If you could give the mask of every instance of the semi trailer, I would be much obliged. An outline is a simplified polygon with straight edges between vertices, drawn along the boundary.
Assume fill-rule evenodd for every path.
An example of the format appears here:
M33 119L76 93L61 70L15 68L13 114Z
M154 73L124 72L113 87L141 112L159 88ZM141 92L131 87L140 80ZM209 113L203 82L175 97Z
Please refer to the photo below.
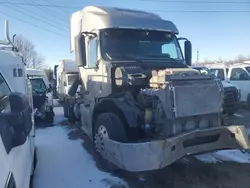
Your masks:
M75 80L68 93L70 102L72 118L79 121L81 127L93 142L96 149L105 160L117 167L129 171L143 171L163 168L183 157L189 155L225 149L249 149L248 137L244 125L225 126L222 115L223 109L223 86L220 80L211 75L203 75L197 70L190 68L192 59L192 46L189 40L178 36L179 32L175 24L162 18L156 14L144 11L124 9L111 7L88 6L70 16L70 50L75 53L76 63L79 70L79 79ZM180 41L184 41L184 56L180 45Z

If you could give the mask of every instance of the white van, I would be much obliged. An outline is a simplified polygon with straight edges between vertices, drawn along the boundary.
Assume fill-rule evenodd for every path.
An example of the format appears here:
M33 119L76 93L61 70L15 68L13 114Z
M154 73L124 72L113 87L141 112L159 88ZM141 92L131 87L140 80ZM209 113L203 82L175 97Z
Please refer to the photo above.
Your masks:
M244 63L239 63L232 65L228 66L222 65L214 65L209 68L222 80L224 80L238 87L241 91L241 96L240 101L243 103L247 104L250 109L250 62L242 62Z
M13 52L9 50L7 50L6 45L9 39L8 35L7 22L6 23L6 35L7 41L0 41L0 126L0 188L29 188L30 181L35 167L35 145L34 113L32 103L32 99L31 86L24 73L25 72L25 68L22 62L22 59Z

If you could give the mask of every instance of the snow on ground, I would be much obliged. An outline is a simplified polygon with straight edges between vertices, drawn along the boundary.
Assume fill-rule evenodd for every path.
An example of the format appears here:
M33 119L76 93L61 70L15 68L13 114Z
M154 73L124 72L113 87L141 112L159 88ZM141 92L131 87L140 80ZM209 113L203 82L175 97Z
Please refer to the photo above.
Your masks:
M197 159L206 163L216 163L225 161L229 161L243 163L250 163L250 157L249 153L243 153L239 150L221 150L223 151L212 152L214 153L202 154L194 156L197 158Z
M66 126L61 126L57 124L64 120L62 108L56 106L55 110L56 116L55 122L56 126L36 130L37 164L37 165L34 177L33 184L33 188L86 188L91 187L96 188L121 187L125 188L127 186L120 178L114 177L108 173L100 171L95 165L95 163L92 157L82 146L82 140L69 140L68 135L69 131Z
M235 149L233 150L224 150L218 151L211 153L205 154L195 155L195 158L206 163L214 163L226 161L229 161L243 163L250 163L250 151L248 151L245 153L244 154L241 150L237 150ZM247 132L250 137L250 129L247 129Z

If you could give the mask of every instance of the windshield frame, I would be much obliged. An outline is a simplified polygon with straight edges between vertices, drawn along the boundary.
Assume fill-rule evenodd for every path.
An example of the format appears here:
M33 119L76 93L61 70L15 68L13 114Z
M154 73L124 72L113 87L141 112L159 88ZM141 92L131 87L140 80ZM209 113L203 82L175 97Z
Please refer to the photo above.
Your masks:
M173 61L181 63L186 64L182 49L180 45L179 41L175 33L172 33L168 31L156 30L144 29L126 28L107 28L99 30L98 40L99 38L99 45L98 49L100 53L100 58L105 61L111 61L109 62L116 61L114 62L121 61L125 61L136 62L145 60L150 61L148 60L153 60L168 62L173 62ZM178 54L180 59L168 58L161 57L139 56L128 56L128 58L126 58L126 55L128 54L121 54L122 57L118 59L116 58L111 58L109 59L104 52L102 45L103 41L103 33L109 29L118 30L134 30L159 32L171 33L173 35L173 39L175 40L176 49L177 53ZM179 51L178 53L178 49L179 47Z
M250 66L246 66L245 68L246 72L250 75Z

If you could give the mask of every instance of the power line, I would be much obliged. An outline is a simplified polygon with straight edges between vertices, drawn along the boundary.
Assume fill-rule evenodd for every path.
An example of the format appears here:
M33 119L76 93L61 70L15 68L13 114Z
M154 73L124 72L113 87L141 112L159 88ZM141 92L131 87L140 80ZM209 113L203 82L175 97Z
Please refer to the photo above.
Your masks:
M227 10L229 11L225 10L152 10L155 11L169 13L177 12L178 13L250 13L250 9L249 11L239 10L240 11L236 10Z
M9 4L18 5L29 6L44 7L59 8L74 9L83 8L83 6L75 6L61 5L41 4L36 3L20 2L12 2L0 1L0 4Z
M169 12L174 13L172 12L183 13L249 13L250 11L246 10L166 10L160 9L162 10L148 10L151 11L155 11L168 13ZM13 4L25 6L34 6L38 8L40 8L44 10L45 7L56 8L75 9L81 9L84 7L82 6L76 6L58 5L53 5L43 4L31 3L5 2L0 1L0 4ZM241 3L250 4L250 2L238 2L234 1L234 3ZM57 16L59 15L53 14L53 16L55 16L64 21L66 21L60 17ZM176 2L181 2L185 3L188 1L172 1L173 3ZM154 2L157 0L140 0L143 1L147 1ZM231 2L225 2L225 1L222 3L233 3ZM198 3L197 1L189 1L192 2ZM51 14L52 14L51 11L49 11L45 9L47 11ZM161 1L164 2L170 2L168 1ZM159 1L160 3L160 0L156 1L158 2ZM216 3L220 3L218 2L213 2ZM204 2L203 0L202 2Z
M141 1L157 2L166 3L185 3L200 4L250 4L250 1L191 1L175 0L138 0Z
M28 16L33 19L37 20L51 26L60 30L62 30L62 28L61 28L56 25L50 23L41 19L40 20L40 16L42 18L44 18L47 19L44 17L39 15L39 16L35 16L37 15L26 13L30 11L26 9L25 9L27 12L20 10L13 6L8 5L4 5L11 9L14 9L15 11L20 12L20 13ZM38 18L34 18L37 17L38 17Z
M5 13L1 11L0 12L0 13L7 16L17 20L19 21L27 24L40 29L56 35L63 37L64 38L68 36L64 35L61 34L50 30L34 24L21 19Z
M58 19L59 19L65 23L65 21L69 21L65 19L63 19L63 18L59 16L55 13L50 10L45 6L37 6L36 2L33 1L33 0L29 0L27 1L31 3L35 5L34 6L42 10L47 12L51 15L57 18Z
M55 4L51 2L48 0L43 0L49 3L50 5L57 6L56 8L57 8L68 14L68 13L67 10L66 12L64 8L60 7L59 7Z

